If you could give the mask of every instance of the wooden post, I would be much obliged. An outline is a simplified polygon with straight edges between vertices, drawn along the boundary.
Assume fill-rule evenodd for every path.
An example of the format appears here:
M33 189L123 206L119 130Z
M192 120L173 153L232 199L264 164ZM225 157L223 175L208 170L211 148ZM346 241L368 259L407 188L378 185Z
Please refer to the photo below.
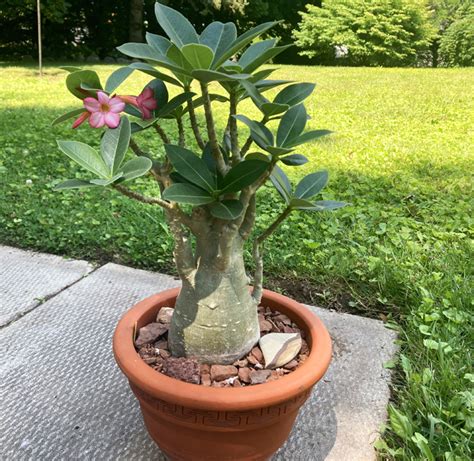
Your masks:
M40 0L37 0L37 18L38 40L38 49L39 69L39 73L41 77L43 75L42 66L42 48L41 27L41 9Z

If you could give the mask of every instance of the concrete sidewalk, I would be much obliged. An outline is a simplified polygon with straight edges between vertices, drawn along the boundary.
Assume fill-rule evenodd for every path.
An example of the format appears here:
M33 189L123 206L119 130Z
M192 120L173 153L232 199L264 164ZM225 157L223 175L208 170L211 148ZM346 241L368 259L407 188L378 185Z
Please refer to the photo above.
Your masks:
M124 377L115 364L111 349L111 338L117 321L129 307L142 298L179 284L173 277L111 264L96 268L84 261L69 261L59 257L29 252L0 245L0 460L56 460L165 460L159 450L149 438L144 428L138 406ZM321 318L328 328L334 341L334 359L328 372L300 413L291 437L283 448L274 456L273 461L368 461L376 458L372 445L376 439L380 425L384 422L389 395L389 372L382 367L396 353L395 334L378 321L311 307Z

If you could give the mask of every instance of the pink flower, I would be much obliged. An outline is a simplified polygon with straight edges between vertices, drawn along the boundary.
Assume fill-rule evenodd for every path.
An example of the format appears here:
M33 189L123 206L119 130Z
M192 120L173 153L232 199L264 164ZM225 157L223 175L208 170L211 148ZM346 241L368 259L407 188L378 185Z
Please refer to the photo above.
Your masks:
M78 127L86 120L90 117L90 113L86 111L84 111L74 122L72 126L73 129L75 129Z
M85 98L83 102L85 108L90 115L89 122L90 126L94 128L99 128L105 125L111 128L116 128L120 123L120 113L125 109L125 103L118 97L110 97L102 91L97 91L97 98L89 97ZM79 124L87 118L82 114L79 118L84 117L84 119Z
M119 96L123 101L136 107L142 112L143 119L149 119L153 118L152 110L157 109L157 102L154 96L153 88L147 87L136 97L134 96Z

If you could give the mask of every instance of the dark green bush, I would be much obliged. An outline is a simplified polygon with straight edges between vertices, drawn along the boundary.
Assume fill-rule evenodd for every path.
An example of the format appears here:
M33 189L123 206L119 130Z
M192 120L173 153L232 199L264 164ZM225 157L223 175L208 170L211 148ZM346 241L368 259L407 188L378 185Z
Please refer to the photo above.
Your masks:
M469 15L452 23L443 35L441 39L439 51L442 63L446 66L470 66L474 65L474 14Z

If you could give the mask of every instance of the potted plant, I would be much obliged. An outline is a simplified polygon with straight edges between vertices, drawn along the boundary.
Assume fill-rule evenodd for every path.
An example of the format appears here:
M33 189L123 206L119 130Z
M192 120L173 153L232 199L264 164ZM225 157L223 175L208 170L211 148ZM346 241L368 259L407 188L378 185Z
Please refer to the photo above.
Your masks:
M292 211L299 210L316 212L340 208L344 203L315 199L329 179L326 171L308 174L294 188L279 165L298 166L308 162L305 157L295 152L299 146L328 134L327 130L304 131L308 118L303 102L315 88L313 84L267 79L274 69L262 66L288 47L278 45L275 39L255 40L274 26L274 22L264 23L238 36L234 23L212 22L199 35L186 17L168 7L156 2L156 19L168 37L147 33L146 43L128 43L117 48L125 55L138 60L113 72L103 87L95 71L68 67L67 86L71 93L83 101L83 106L58 118L54 124L75 117L74 128L86 122L93 128L103 128L99 151L84 143L73 141L58 141L59 149L94 176L88 179L72 179L57 185L56 189L107 187L145 204L161 207L175 242L174 260L183 287L155 295L134 306L118 324L114 338L114 356L140 401L145 422L150 434L172 460L265 460L280 447L287 438L299 408L328 367L332 350L328 333L316 316L294 301L263 289L262 243ZM137 332L155 320L162 307L174 307L167 339L172 357L192 358L197 363L229 366L248 354L259 341L262 316L258 310L260 305L286 316L303 332L310 349L309 357L296 370L273 382L238 388L220 388L200 386L169 377L151 368L138 355L134 342ZM255 225L257 193L267 183L272 183L286 204L284 210L266 230L255 236L251 235ZM143 72L152 78L138 96L116 94L117 87L135 72ZM128 187L128 181L145 175L158 184L160 196L146 196ZM151 155L140 147L134 137L145 130L156 135L163 147L160 155ZM251 238L255 271L251 288L244 262L244 249ZM261 113L261 120L253 120L240 112L239 107L248 97ZM218 130L215 115L215 104L228 104L229 116ZM176 123L176 137L172 138L163 127L163 119ZM195 139L192 144L187 143L186 128L188 121ZM280 89L272 100L264 95L270 89ZM132 160L124 161L129 147L135 156ZM174 87L178 94L170 98L169 87ZM246 140L238 140L243 132Z

